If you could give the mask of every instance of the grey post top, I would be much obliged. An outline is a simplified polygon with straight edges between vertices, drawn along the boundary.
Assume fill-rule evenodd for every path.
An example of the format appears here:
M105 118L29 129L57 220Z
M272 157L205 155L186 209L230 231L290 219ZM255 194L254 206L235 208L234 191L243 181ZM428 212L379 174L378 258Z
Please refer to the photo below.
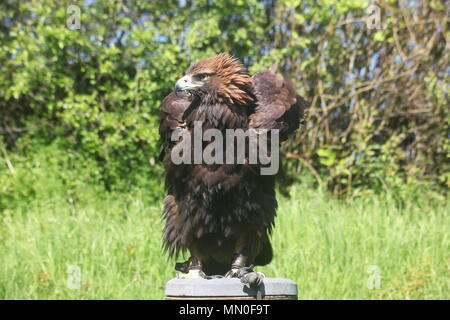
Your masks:
M167 282L165 293L167 297L241 297L256 296L257 291L240 282L240 280L236 278L228 278L210 279L208 280L199 278L197 279L172 279ZM297 297L297 284L291 280L279 278L265 278L259 288L263 296L293 296Z

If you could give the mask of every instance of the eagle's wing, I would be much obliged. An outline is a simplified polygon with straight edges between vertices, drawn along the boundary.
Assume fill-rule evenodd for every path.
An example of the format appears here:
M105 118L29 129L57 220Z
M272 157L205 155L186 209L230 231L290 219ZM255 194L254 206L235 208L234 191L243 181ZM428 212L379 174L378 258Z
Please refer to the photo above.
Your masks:
M185 121L189 107L192 101L191 97L188 93L182 92L174 93L176 92L172 92L167 96L166 96L161 104L159 111L160 121L159 132L162 143L159 158L161 160L163 159L167 150L170 149L173 144L171 140L172 131L184 128L186 124Z
M170 158L165 160L166 154L170 155L171 149L177 143L171 141L171 137L174 130L182 129L186 127L186 123L185 119L190 112L190 106L193 98L188 93L182 92L171 92L162 102L159 111L160 121L159 130L160 138L162 142L159 158L162 161L170 161ZM170 257L178 254L181 249L180 224L180 212L179 205L175 198L171 193L170 186L165 185L168 187L169 194L165 197L164 202L163 216L166 221L164 232L164 248L168 253Z
M253 84L257 100L257 105L254 113L250 115L249 127L256 129L280 129L280 141L286 140L288 136L297 130L299 126L304 120L306 104L305 100L299 95L296 92L294 84L276 72L276 64L269 69L258 73L253 76Z

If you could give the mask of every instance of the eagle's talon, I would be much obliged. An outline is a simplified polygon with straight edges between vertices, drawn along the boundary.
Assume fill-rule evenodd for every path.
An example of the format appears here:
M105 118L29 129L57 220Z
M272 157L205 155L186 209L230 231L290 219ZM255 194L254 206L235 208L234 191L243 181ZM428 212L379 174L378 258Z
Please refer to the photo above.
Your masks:
M227 278L239 278L242 283L247 284L252 287L256 287L260 285L265 277L265 274L261 272L257 272L253 271L253 265L248 266L250 267L242 267L238 269L234 268L227 272L228 273L224 276Z
M176 274L176 278L179 279L196 279L201 278L206 279L206 275L205 274L202 270L196 269L192 269L185 273L181 273L183 274L178 273Z
M239 271L239 269L232 269L230 270L226 273L224 277L227 278L233 278L238 277Z
M261 272L256 272L252 271L252 272L247 273L241 277L241 282L245 284L247 284L251 287L256 287L260 285L265 277L265 274Z
M179 271L185 274L188 273L189 269L188 268L188 261L184 262L177 262L175 266L175 270Z
M208 279L207 275L203 272L201 263L200 262L196 257L192 256L186 261L184 262L179 262L175 264L175 270L182 272L182 274L177 273L176 276L179 279L200 278Z

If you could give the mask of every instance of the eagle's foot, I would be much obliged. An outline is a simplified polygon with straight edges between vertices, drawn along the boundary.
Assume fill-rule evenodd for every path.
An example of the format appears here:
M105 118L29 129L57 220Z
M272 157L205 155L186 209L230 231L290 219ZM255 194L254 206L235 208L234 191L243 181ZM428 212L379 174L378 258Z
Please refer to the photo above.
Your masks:
M251 287L257 287L262 283L264 278L265 278L265 274L261 272L256 272L252 271L254 272L250 272L241 277L240 281L245 284L247 284Z
M176 275L177 279L196 279L201 278L206 279L207 277L203 271L198 269L194 269L190 270L186 273L177 273Z
M200 262L197 258L194 257L190 257L187 261L180 263L176 263L175 268L176 270L182 272L180 273L182 274L178 273L176 275L178 279L189 279L202 278L206 279L207 278L206 274L202 271L202 266Z
M247 284L251 287L256 287L260 285L265 277L265 274L261 272L257 272L253 271L253 265L248 266L250 267L233 268L229 271L226 273L225 277L230 278L239 278L242 283Z
M227 278L232 278L237 277L239 270L240 269L232 269L230 270L226 273L224 277Z

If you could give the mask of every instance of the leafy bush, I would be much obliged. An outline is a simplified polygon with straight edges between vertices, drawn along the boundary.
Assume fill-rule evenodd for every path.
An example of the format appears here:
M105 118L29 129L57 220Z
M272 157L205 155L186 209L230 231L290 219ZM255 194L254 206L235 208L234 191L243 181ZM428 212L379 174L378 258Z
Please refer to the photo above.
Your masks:
M359 18L368 16L368 1L292 0L275 1L239 0L213 1L89 1L78 4L81 12L81 30L72 30L65 24L72 13L67 10L74 1L22 1L4 0L0 6L0 133L3 137L2 151L15 160L15 153L22 153L23 177L12 178L7 165L1 170L3 194L23 188L16 196L28 197L41 186L33 186L32 175L38 172L33 161L48 162L59 175L51 184L56 188L58 179L80 181L91 180L110 189L128 190L137 184L157 191L161 189L162 170L155 159L158 153L157 107L190 62L225 51L241 58L253 74L277 61L310 103L310 117L306 128L287 144L284 150L288 158L285 173L290 180L295 180L302 169L312 172L319 183L326 185L337 194L355 195L403 185L405 181L420 181L434 187L450 185L449 161L450 135L448 100L448 53L445 38L448 31L444 1L432 1L419 6L413 1L400 6L399 1L379 2L384 30L371 30ZM69 170L67 178L61 176L64 169Z

